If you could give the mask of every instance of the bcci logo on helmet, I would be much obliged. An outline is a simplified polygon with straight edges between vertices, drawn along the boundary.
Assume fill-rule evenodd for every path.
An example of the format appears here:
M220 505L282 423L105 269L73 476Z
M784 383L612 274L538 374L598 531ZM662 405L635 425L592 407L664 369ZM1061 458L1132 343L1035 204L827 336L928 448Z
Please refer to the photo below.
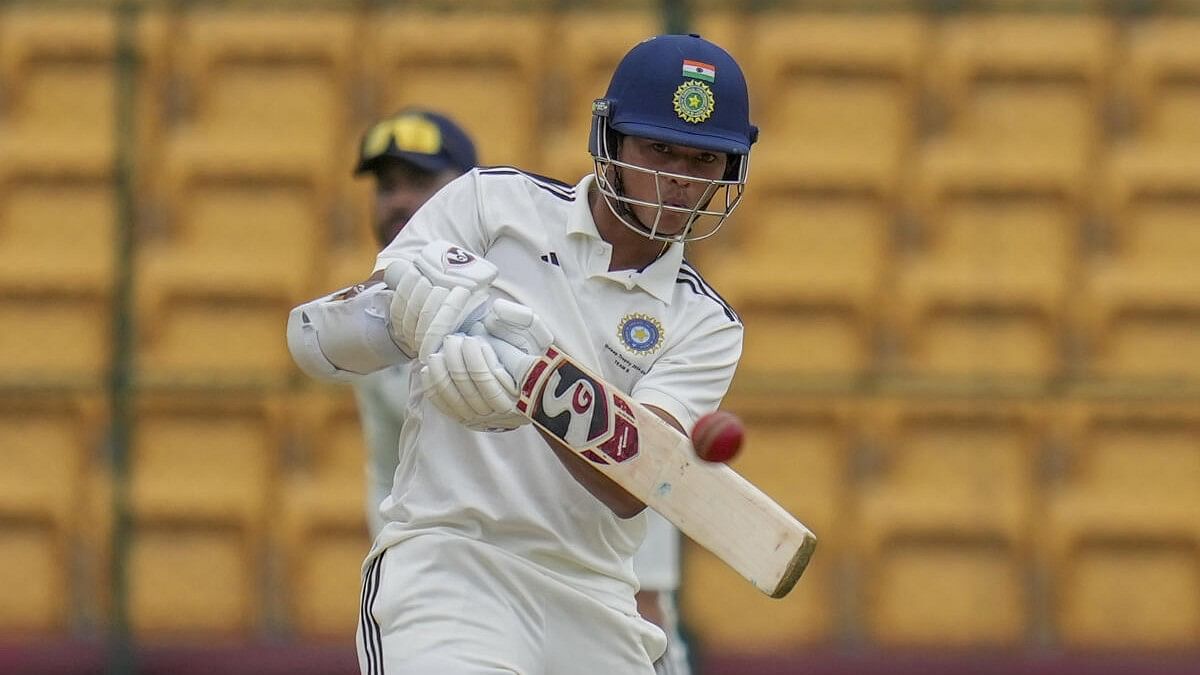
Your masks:
M674 109L677 115L686 122L698 124L710 118L715 108L715 101L712 90L704 82L689 80L680 85L674 92Z

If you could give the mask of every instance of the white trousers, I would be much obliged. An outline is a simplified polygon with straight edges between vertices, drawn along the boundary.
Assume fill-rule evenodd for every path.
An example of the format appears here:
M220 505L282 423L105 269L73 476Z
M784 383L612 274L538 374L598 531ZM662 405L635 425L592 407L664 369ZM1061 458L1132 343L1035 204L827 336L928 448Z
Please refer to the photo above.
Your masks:
M558 675L614 673L625 675L653 675L653 662L663 653L666 640L662 631L639 616L622 613L541 572L532 565L490 545L455 536L420 535L390 547L364 565L362 599L357 640L362 675Z
M677 603L675 593L670 591L659 591L657 595L659 607L664 619L664 627L667 637L667 647L666 651L655 664L656 675L691 675L687 645L680 631Z

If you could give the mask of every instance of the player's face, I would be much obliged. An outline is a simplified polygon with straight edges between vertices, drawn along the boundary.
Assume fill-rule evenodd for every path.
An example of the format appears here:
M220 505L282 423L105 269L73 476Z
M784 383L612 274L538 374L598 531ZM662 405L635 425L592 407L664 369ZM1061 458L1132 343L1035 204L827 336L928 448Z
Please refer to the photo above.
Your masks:
M419 207L441 188L458 176L456 171L449 169L433 173L422 170L407 162L389 159L376 170L375 217L375 234L381 247L387 245L408 222Z
M656 175L638 171L621 170L621 178L625 195L634 199L655 204L661 199L664 205L690 209L704 206L711 197L713 190L708 180L719 180L724 176L727 162L726 154L637 137L626 137L622 142L620 159L624 162L677 176ZM658 217L657 232L667 235L678 234L686 224L689 214L663 210L660 216L657 208L633 205L632 210L642 224L651 227ZM703 180L689 180L682 176L688 176Z

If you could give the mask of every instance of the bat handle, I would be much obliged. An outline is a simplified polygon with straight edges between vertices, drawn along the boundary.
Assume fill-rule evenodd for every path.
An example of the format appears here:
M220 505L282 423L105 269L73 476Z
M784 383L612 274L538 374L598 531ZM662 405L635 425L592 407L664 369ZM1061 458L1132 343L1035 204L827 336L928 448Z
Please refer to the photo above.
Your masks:
M540 359L542 355L532 355L499 338L493 336L484 331L480 334L490 343L500 362L512 376L517 385L518 389L522 386L534 365ZM483 324L477 324L481 329Z

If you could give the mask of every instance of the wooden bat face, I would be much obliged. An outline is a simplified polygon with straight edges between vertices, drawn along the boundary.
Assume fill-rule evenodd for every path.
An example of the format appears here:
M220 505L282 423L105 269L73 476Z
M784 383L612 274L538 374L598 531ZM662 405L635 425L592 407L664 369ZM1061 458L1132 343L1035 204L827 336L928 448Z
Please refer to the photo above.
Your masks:
M633 401L552 345L529 370L522 384L517 409L531 419L535 425L584 458L619 485L665 517L696 542L708 549L772 597L782 597L790 591L807 565L815 548L816 537L790 514L727 465L706 463L696 457L688 438L640 403Z

